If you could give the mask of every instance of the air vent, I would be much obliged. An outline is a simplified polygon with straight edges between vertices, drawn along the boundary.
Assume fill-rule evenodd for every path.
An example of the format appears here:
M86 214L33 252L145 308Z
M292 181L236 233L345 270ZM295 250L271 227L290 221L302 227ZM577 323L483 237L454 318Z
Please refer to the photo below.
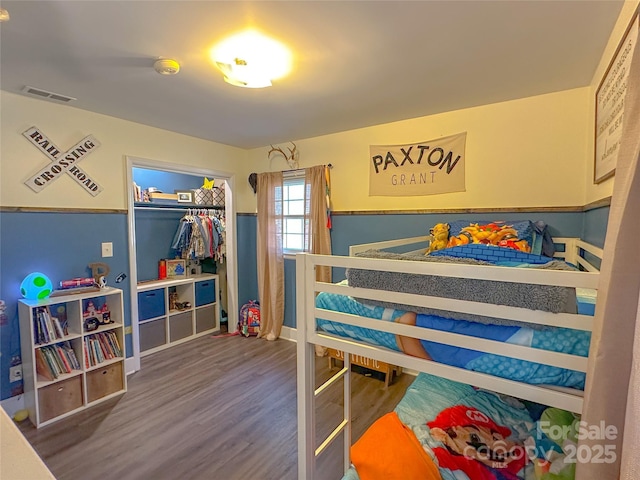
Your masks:
M66 103L77 100L76 98L67 96L52 92L36 88L30 86L26 86L21 90L25 93L29 95L41 98L45 98L62 102Z

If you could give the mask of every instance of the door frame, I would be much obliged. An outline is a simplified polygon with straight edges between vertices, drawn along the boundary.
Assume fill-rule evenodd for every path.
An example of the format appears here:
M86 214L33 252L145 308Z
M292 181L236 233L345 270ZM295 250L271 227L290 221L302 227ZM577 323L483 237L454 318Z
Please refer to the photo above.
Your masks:
M133 346L133 356L126 359L125 367L127 374L140 370L140 354L137 291L137 264L135 230L135 214L133 188L133 167L157 170L172 173L185 174L210 178L225 180L228 188L225 189L225 213L227 289L227 309L229 332L234 332L237 326L238 298L237 265L237 235L235 197L235 174L223 171L179 164L175 164L132 156L126 156L126 184L128 213L129 270L131 278L130 284L132 340Z

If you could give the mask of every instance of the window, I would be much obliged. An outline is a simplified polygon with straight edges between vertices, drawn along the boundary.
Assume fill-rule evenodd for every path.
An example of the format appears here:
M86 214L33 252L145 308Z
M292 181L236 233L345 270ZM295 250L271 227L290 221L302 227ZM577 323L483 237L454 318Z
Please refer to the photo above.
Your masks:
M283 250L286 252L294 252L307 251L309 246L305 242L305 229L307 220L305 218L305 177L298 177L284 178L283 183L283 193L282 197L283 207Z

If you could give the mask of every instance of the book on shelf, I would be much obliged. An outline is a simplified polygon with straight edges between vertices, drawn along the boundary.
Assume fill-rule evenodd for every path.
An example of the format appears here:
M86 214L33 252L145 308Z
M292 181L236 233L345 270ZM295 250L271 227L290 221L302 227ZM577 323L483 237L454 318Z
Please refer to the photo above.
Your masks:
M61 371L57 363L50 352L46 347L42 347L41 351L44 356L46 362L55 380L61 373Z
M68 366L65 361L61 356L56 344L55 345L42 347L43 352L50 357L51 361L55 368L58 375L71 372L71 370Z
M114 351L115 355L115 356L119 357L123 356L123 353L118 340L117 334L113 331L106 332L107 334L107 338L111 345Z
M85 339L83 348L85 364L85 368L89 368L91 365L89 357L88 347L88 343L87 339Z
M107 359L111 359L115 357L115 356L108 342L107 337L106 335L99 334L97 338L104 356Z
M63 374L72 373L73 370L81 370L80 365L76 357L75 352L68 341L64 341L53 345L44 346L35 350L36 372L47 380L53 381Z
M116 333L112 331L108 331L90 335L85 338L85 346L84 348L85 360L87 367L96 365L105 361L108 360L123 356Z
M69 361L65 353L60 345L57 345L53 348L55 348L55 353L57 354L57 358L61 361L63 366L66 373L70 373L72 369Z
M55 329L56 334L57 338L61 339L64 338L65 334L63 330L62 326L58 318L56 317L51 317L51 320Z
M52 305L48 308L54 313L53 317L57 318L61 326L63 332L63 336L69 335L68 324L67 311L66 304L62 303L63 304Z
M56 378L53 373L45 358L43 353L40 349L36 349L35 353L36 367L36 372L47 380L52 381Z
M104 360L99 342L96 338L92 338L90 341L91 344L93 349L96 361L95 361L94 365L98 364L103 362Z
M80 370L81 368L76 356L75 352L68 341L61 344L62 349L68 360L72 368L73 369Z
M48 307L40 307L35 309L33 314L34 334L34 344L43 344L52 342L56 340L64 338L65 334L65 328L57 317L52 317L51 313Z

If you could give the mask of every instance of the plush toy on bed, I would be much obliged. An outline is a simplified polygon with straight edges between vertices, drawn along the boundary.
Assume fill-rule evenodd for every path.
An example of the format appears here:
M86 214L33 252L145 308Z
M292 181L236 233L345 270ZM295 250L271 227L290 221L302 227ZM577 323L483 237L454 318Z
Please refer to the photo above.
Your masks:
M510 226L497 223L491 223L482 225L475 223L461 229L460 234L456 236L452 236L448 241L447 248L463 245L472 244L483 244L511 248L527 253L531 251L527 241L518 238L518 232Z
M526 465L527 456L523 447L507 439L512 433L508 427L499 425L485 413L473 407L462 405L457 405L442 410L433 421L427 422L433 438L443 443L444 447L437 447L433 449L441 469L448 469L458 478L464 478L454 472L464 473L469 479L496 480L516 480L518 472Z
M566 461L568 454L573 452L574 457L577 447L577 436L580 417L571 413L554 407L550 407L544 410L537 425L535 438L531 436L525 443L531 460L535 467L535 480L574 480L576 466L575 462Z
M430 229L430 244L425 254L427 255L434 251L440 250L446 248L448 243L449 237L450 228L449 224L445 223L437 223L434 227Z

